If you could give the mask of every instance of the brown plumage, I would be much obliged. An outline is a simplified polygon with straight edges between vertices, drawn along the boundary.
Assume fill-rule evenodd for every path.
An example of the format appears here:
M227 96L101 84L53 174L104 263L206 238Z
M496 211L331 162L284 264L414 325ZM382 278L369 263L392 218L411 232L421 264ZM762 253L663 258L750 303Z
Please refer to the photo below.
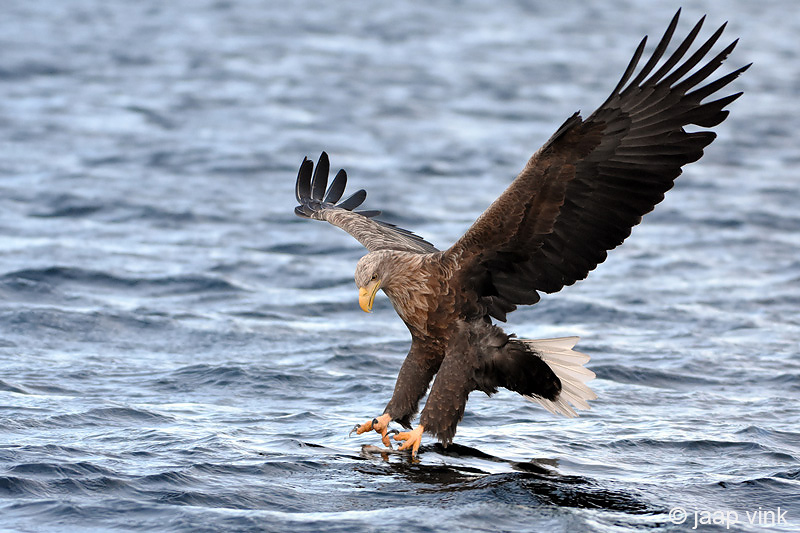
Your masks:
M297 182L298 216L328 221L350 233L371 252L358 262L355 276L362 308L369 311L378 288L384 291L411 332L412 347L400 370L394 392L383 415L358 427L359 433L375 429L388 445L387 424L394 420L408 429L431 380L436 376L416 431L395 436L416 452L423 429L445 444L451 443L471 390L493 393L501 386L534 400L554 412L576 417L571 405L584 410L595 395L584 383L594 375L582 366L589 358L571 350L577 338L528 341L508 335L491 320L502 320L519 305L538 303L541 292L551 293L586 277L664 197L685 164L698 160L716 135L706 130L687 132L684 126L714 127L729 115L723 108L740 96L741 92L705 102L748 68L749 64L703 85L735 47L736 40L707 61L706 57L721 35L724 25L692 54L686 56L703 23L702 18L657 70L678 23L679 10L650 58L633 79L647 39L642 40L624 74L607 100L585 120L576 112L530 159L520 174L454 245L444 252L407 230L374 219L378 211L354 211L367 197L363 189L340 203L347 176L342 169L326 192L329 161L324 151L315 169L307 158L301 166Z

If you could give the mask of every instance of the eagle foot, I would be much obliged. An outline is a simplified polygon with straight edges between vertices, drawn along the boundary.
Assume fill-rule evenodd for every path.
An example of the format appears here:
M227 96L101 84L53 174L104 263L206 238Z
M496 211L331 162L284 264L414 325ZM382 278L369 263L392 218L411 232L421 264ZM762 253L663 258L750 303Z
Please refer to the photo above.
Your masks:
M407 432L399 432L393 438L398 441L405 441L397 450L407 450L411 449L412 453L412 457L416 457L417 452L420 446L422 436L424 429L423 425L419 425L414 429Z
M388 431L388 425L391 420L391 416L387 414L383 414L383 415L356 426L350 432L350 436L354 431L359 435L373 430L380 434L382 442L386 447L392 449L392 445L389 437L389 433L397 433L397 430Z

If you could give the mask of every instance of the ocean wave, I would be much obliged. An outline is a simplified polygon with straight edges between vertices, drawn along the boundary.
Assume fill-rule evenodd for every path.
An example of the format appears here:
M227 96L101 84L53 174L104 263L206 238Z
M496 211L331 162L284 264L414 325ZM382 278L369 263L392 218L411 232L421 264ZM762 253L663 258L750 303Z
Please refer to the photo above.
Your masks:
M229 281L213 276L189 274L173 276L149 277L127 277L96 270L63 266L52 266L33 269L25 269L9 272L0 276L0 286L20 292L52 292L53 287L69 284L75 284L88 287L101 287L122 290L135 290L154 295L169 295L214 292L238 292L244 290Z
M21 394L29 394L29 392L20 386L14 385L5 381L0 380L0 391L11 392Z
M622 383L634 384L652 387L682 390L718 385L724 382L720 379L700 376L629 365L603 364L605 365L592 365L591 368L599 378Z
M104 408L96 408L81 412L53 415L42 421L41 426L59 428L68 427L72 428L100 426L106 427L111 426L150 423L165 423L174 422L174 417L168 415L156 413L147 410L130 407L108 407Z
M349 429L386 406L409 345L409 333L383 295L369 317L359 311L351 274L364 249L338 228L294 217L294 180L301 157L327 150L335 169L346 167L352 186L368 190L367 208L382 209L384 218L445 245L456 240L508 185L534 151L579 106L586 117L616 83L642 35L659 31L677 9L672 1L655 0L642 10L617 0L598 6L585 2L387 2L373 10L354 3L187 1L136 3L93 0L3 3L0 78L0 173L0 529L19 531L248 531L357 532L399 527L422 531L677 531L666 517L669 507L748 510L785 505L793 522L800 518L800 463L798 345L800 292L797 81L800 77L793 3L778 0L766 10L761 3L731 0L724 8L708 1L708 24L732 20L712 54L740 35L740 44L718 75L752 61L756 67L730 86L743 94L699 163L687 166L664 202L586 279L510 316L508 330L549 337L580 334L600 398L577 419L555 418L508 391L472 395L454 445L443 449L427 434L417 462L402 453L365 452L362 443L378 443L375 433L347 439ZM686 5L675 35L684 35L704 13ZM714 33L704 25L698 40Z
M778 449L773 448L766 444L754 441L699 439L677 439L673 440L648 438L627 438L613 441L609 446L616 448L636 448L658 450L668 449L701 454L709 453L740 454L744 455L765 454L777 460L793 460L792 456Z
M250 365L224 365L198 364L180 368L154 381L154 385L160 389L174 391L194 390L205 387L221 389L228 387L279 390L309 390L309 387L316 386L310 377L304 373L294 373Z
M113 200L96 200L67 193L52 196L48 195L41 195L35 199L37 206L29 213L30 217L45 219L73 219L94 218L109 223L121 223L134 221L168 227L176 227L193 224L210 223L223 223L229 220L219 213L200 213L190 209L178 210L173 210L166 207L148 204L139 204L117 199ZM118 164L117 158L113 158L109 161L103 160L106 164ZM93 161L89 166L98 166L101 162Z

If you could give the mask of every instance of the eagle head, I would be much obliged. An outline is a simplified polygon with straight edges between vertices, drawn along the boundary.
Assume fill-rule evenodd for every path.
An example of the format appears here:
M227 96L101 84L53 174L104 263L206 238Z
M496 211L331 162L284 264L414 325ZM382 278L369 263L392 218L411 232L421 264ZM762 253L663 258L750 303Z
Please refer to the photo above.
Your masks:
M362 257L358 263L355 272L355 282L359 289L359 304L362 310L366 312L371 312L375 297L378 290L388 282L390 282L390 276L386 275L392 270L387 267L391 262L386 251L380 251L378 252L372 252Z
M371 312L377 290L382 289L389 298L398 314L409 326L421 331L425 331L425 323L430 305L429 297L432 293L429 255L397 250L380 250L367 254L359 260L355 273L355 282L359 289L359 305L366 312Z

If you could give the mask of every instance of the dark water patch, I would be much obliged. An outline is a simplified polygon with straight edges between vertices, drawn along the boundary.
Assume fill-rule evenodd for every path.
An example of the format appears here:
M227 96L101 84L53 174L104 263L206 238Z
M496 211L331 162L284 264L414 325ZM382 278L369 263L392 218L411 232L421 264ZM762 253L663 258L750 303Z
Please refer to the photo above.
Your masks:
M143 221L160 228L176 229L193 225L213 223L224 223L228 220L223 215L205 213L201 214L191 210L177 211L151 205L121 204L113 210L109 210L108 220L115 223L137 221Z
M694 224L706 226L715 229L738 229L745 226L745 222L738 218L731 217L727 218L719 217L706 217L693 221Z
M118 474L108 469L92 463L86 462L79 462L73 463L65 462L61 463L45 462L40 463L22 463L14 465L8 469L7 473L23 476L68 478L90 476L102 476L113 477Z
M18 500L2 509L7 520L14 517L19 525L19 531L63 531L75 528L76 524L81 524L81 530L102 525L102 519L114 514L109 507L91 506L77 498L71 499L56 495L46 495L36 500Z
M736 481L721 481L716 486L721 488L727 499L735 499L739 504L740 508L756 511L760 506L765 510L773 510L780 505L784 511L788 510L789 515L800 503L800 491L798 491L798 484L796 480L778 476L772 476Z
M253 492L246 486L238 490L231 488L220 488L208 491L188 490L168 490L159 493L156 498L157 502L163 504L219 509L264 510L276 510L285 513L295 513L306 512L308 508L303 493L280 486L280 492L271 493L273 494Z
M525 313L534 316L541 314L545 314L547 323L593 323L604 324L646 322L660 320L660 316L652 310L647 310L647 307L626 309L613 305L587 301L574 301L549 297L546 306L536 306Z
M394 462L356 466L356 470L367 476L386 476L397 477L406 482L410 493L415 494L420 504L426 495L436 495L461 504L472 504L480 502L489 502L527 508L568 507L605 510L635 514L646 514L655 512L659 509L634 491L606 487L591 479L573 475L563 475L558 472L553 460L536 460L528 462L508 461L473 448L455 444L445 448L438 444L421 446L420 451L421 465L410 461L410 457ZM511 471L505 473L489 473L485 470L488 463L507 466ZM448 458L448 464L432 464L428 462L431 454Z
M413 464L408 457L399 462L391 462L379 465L355 466L354 470L369 478L375 478L381 482L387 482L397 478L408 484L408 492L413 493L419 500L423 500L425 494L453 493L467 492L474 488L470 483L493 475L479 467L470 465L436 464L428 464L423 467ZM426 450L422 446L419 453L424 454ZM386 480L380 479L385 476Z
M127 110L142 116L149 123L165 130L171 130L176 128L178 124L174 119L169 117L162 113L147 107L136 105L132 105L123 108Z
M621 439L613 442L609 446L617 448L648 448L654 450L674 450L698 454L717 453L749 455L754 453L759 454L766 454L778 460L793 460L792 456L775 450L761 443L745 441L724 441L708 439L700 440L658 440L646 438L638 439Z
M194 391L200 388L224 389L229 387L233 389L231 393L238 394L254 389L279 391L280 390L297 392L322 385L314 383L311 372L298 373L294 372L283 372L263 367L255 367L251 365L221 365L199 364L180 368L154 381L152 385L162 390L177 391Z
M764 306L774 307L777 306L783 306L800 308L800 294L796 295L788 294L783 294L779 295L771 295L766 298L757 298L751 301L752 303ZM786 286L791 286L791 284L800 284L800 277L795 279L787 280ZM790 265L789 269L800 271L800 264Z
M304 459L283 460L274 459L269 462L254 464L234 464L200 463L191 466L190 471L197 477L201 479L216 478L225 478L229 477L242 479L252 476L259 477L264 476L282 478L287 478L291 475L299 475L313 473L325 469L329 466L322 462Z
M628 492L617 489L610 489L576 476L563 476L555 479L535 474L527 474L521 486L534 493L545 502L560 507L572 507L592 509L600 509L635 514L649 514L659 510L634 492Z
M352 286L355 288L354 282L352 277L348 277L344 278L333 278L311 279L303 283L298 283L295 288L307 290L322 290L335 287L344 286Z
M237 292L243 290L230 282L216 277L200 275L183 275L152 278L134 277L125 277L95 270L62 266L53 266L39 269L26 269L7 273L0 277L0 283L21 288L26 288L35 292L41 291L41 287L53 287L68 284L77 284L90 287L99 287L120 290L133 290L155 295L170 295L213 292Z
M29 213L29 216L39 218L82 218L96 213L108 208L109 205L100 200L93 200L70 193L63 193L59 194L52 194L40 195L36 201L46 204L43 210L34 210Z
M192 210L173 210L166 207L138 203L117 199L91 199L69 194L60 194L53 196L43 195L36 199L45 205L35 209L28 214L32 217L45 219L54 218L91 218L110 223L119 223L135 221L145 222L158 227L177 228L188 225L206 223L219 223L227 221L224 216L216 214L200 214ZM87 162L93 167L105 165L118 165L120 157L112 156Z
M42 218L81 218L92 214L102 210L103 206L79 203L78 204L68 205L56 208L46 212L34 212L30 214L30 216Z
M120 154L111 155L98 157L86 157L82 159L82 163L86 166L92 168L97 167L122 165L130 162L131 158L125 155Z
M247 311L232 312L228 315L235 317L247 319L264 320L285 319L286 317L285 313L278 311L271 312L265 311L259 311L249 310Z
M774 375L769 375L749 376L743 380L744 383L762 385L772 385L784 388L789 391L800 391L800 373L779 373Z
M576 476L562 476L555 474L541 474L525 472L480 475L479 471L439 466L418 467L411 465L395 469L395 474L410 483L417 495L447 495L447 500L460 505L466 505L489 501L494 505L506 505L531 509L547 507L597 509L635 514L647 514L655 512L656 508L634 493L603 487L587 479Z
M29 392L23 388L4 381L0 379L0 391L17 393L20 394L29 394Z
M204 481L204 480L196 476L192 476L184 471L167 471L156 474L152 474L140 477L135 480L134 485L138 487L147 487L150 491L155 487L160 487L191 486L196 485Z
M342 397L363 396L375 394L379 395L387 392L387 388L373 382L365 383L358 381L349 381L339 386L334 388L337 395Z
M784 479L796 481L800 481L800 468L796 468L798 469L791 470L784 472L775 473L774 477L781 479Z
M175 418L144 410L127 407L117 407L113 408L98 408L89 410L85 412L58 415L48 418L45 424L54 427L75 427L114 426L136 424L160 424L173 422Z
M317 302L305 304L298 304L282 307L286 316L309 317L315 317L329 316L332 314L340 315L346 313L354 313L354 308L357 309L352 301L348 302ZM374 310L378 310L380 306L386 305L386 302L376 302Z
M22 454L45 458L61 458L65 461L69 461L72 458L83 457L87 454L86 450L70 446L49 444L43 445L21 445L3 448L4 451L10 451L22 457Z
M15 82L24 81L39 77L63 76L68 75L70 71L61 66L50 63L31 61L27 61L14 65L8 65L0 66L0 82Z
M39 417L42 413L38 410L32 409L28 410L24 409L16 409L13 417L4 416L0 417L0 429L9 434L18 434L36 428L41 428L43 425Z
M793 212L789 213L779 214L773 212L757 211L746 214L748 224L765 229L774 231L787 232L791 233L800 231L800 217L794 216ZM795 193L796 198L797 200L797 193Z
M47 482L23 478L15 476L5 476L0 476L0 495L7 497L31 497L40 498L48 496L51 492Z
M24 309L0 312L0 323L7 332L23 336L42 335L49 341L54 341L56 334L71 341L84 342L106 342L119 340L120 331L139 331L146 330L150 333L163 329L166 321L129 313L113 313L93 311L84 313L51 308Z
M214 156L207 150L199 148L192 148L180 150L164 150L160 149L149 152L146 156L145 165L151 168L166 171L174 172L180 175L184 175L189 171L197 170L204 171L214 163Z
M262 252L306 256L312 255L337 256L342 255L342 247L339 246L335 247L325 246L317 244L299 243L288 243L284 244L276 245L261 249Z
M228 281L213 277L198 275L185 275L183 276L173 276L146 281L145 285L152 285L154 287L166 289L164 294L169 295L213 292L241 292L243 289Z
M12 298L20 298L26 296L33 296L37 298L52 297L57 293L51 284L38 280L26 278L25 276L18 276L13 273L4 274L0 279L0 292L7 301Z
M98 477L90 476L92 477L70 478L66 478L48 481L52 493L59 493L67 495L75 495L82 494L88 496L94 496L103 495L106 497L112 495L131 494L133 493L128 482L118 478L111 478L102 476Z
M694 390L701 386L711 386L722 383L721 380L680 373L676 373L659 370L633 366L611 365L592 365L591 368L599 378L622 383L627 383L658 388L681 390Z
M37 382L37 383L26 382L24 386L32 392L56 395L66 395L70 396L82 393L79 390L66 388L62 386L46 383Z
M227 164L213 164L208 170L212 173L227 176L251 176L260 177L267 173L275 170L272 164L266 163L257 163L245 164L233 161Z
M734 433L741 438L762 443L771 447L777 452L790 458L800 463L800 432L783 431L775 429L768 429L756 426L749 426ZM788 455L791 453L795 455Z
M376 357L369 353L362 351L358 353L342 353L337 349L335 354L324 361L324 368L332 369L365 372L378 372L382 373L391 372L396 372L399 368L395 359L389 360L383 357Z
M131 286L136 284L135 280L122 278L98 271L72 267L53 266L51 267L36 269L27 269L11 272L4 275L0 278L0 281L11 280L23 280L41 283L47 283L53 285L69 281L110 286Z

